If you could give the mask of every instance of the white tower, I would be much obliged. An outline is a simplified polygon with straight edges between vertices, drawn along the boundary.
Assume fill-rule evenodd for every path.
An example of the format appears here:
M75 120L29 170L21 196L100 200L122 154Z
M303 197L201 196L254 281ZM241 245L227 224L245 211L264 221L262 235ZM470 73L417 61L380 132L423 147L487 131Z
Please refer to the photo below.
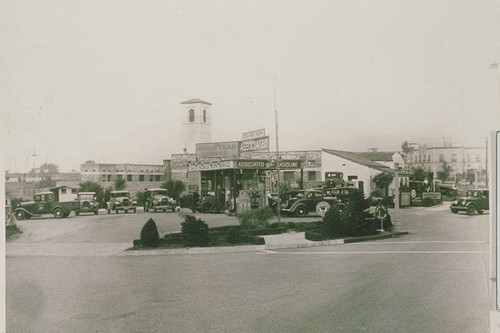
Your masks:
M211 103L198 99L191 99L181 103L182 107L182 129L183 149L187 150L188 153L196 153L196 143L204 143L211 142Z

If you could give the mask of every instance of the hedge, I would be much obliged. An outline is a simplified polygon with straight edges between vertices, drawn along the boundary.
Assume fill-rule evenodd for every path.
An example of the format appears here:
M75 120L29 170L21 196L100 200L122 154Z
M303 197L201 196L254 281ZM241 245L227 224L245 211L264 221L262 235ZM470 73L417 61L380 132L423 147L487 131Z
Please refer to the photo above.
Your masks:
M316 231L309 230L305 232L305 237L307 240L314 241L322 241L323 239L322 233L317 231Z

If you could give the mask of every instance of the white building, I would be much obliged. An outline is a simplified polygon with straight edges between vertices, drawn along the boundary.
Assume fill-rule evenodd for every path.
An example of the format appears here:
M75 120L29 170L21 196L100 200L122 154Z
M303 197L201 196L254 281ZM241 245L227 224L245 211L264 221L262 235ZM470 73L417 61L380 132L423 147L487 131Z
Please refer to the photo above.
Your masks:
M180 103L183 107L182 112L182 132L183 148L185 153L196 153L196 143L207 143L211 142L211 103L205 101L200 99L192 99Z
M321 166L322 172L320 173L324 176L326 172L342 172L344 181L353 182L358 189L363 190L366 197L369 197L372 191L377 189L376 185L373 181L373 178L381 173L394 174L394 165L392 162L392 152L365 153L361 152L353 152L328 149L322 149ZM401 172L400 177L400 181L403 186L409 184L409 174ZM389 187L390 195L394 187L394 180ZM391 160L387 160L390 154ZM376 161L378 159L381 161Z

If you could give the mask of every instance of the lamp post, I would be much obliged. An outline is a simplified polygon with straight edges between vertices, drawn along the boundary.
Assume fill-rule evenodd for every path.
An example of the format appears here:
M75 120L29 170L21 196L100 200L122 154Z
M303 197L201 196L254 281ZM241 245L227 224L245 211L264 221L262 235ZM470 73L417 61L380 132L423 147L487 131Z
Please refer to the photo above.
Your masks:
M392 154L392 158L394 166L395 178L394 176L395 188L395 194L394 192L395 197L394 208L395 206L394 213L394 222L400 221L399 220L399 210L400 206L399 189L399 169L403 167L404 167L404 161L402 157L399 153Z

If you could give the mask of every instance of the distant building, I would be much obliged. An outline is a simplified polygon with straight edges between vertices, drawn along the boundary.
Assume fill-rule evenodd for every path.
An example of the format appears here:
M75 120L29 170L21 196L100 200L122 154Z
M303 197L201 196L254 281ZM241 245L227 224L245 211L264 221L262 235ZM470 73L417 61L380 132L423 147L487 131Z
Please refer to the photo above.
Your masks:
M117 164L95 163L83 163L81 166L81 181L82 183L90 181L100 184L103 188L109 188L114 185L115 181L118 179L125 179L126 189L130 191L132 195L147 188L158 187L167 180L166 173L169 167L164 160L164 164L159 165L143 164Z
M431 173L436 167L436 172L440 172L444 170L445 164L451 168L450 177L464 178L467 173L474 173L476 170L481 172L486 170L486 147L458 147L446 146L428 147L425 145L420 145L406 156L407 162L413 169L417 168L421 168Z
M200 99L191 99L181 103L182 107L182 131L183 149L185 153L194 153L196 150L196 143L207 143L211 142L211 103Z

